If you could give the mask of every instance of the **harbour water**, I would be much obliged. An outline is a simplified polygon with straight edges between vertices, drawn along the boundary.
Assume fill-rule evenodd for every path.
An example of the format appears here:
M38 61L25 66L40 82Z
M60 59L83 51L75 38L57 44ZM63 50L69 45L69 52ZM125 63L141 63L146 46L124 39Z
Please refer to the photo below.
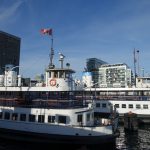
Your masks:
M125 133L124 130L123 126L119 127L120 133L120 135L118 139L117 137L116 144L116 149L119 150L150 150L150 125L140 125L138 130L137 132Z
M141 125L139 128L138 132L126 133L125 134L123 126L121 126L119 127L120 135L116 140L116 146L115 150L150 150L150 125ZM34 149L39 150L43 149L44 150L52 150L61 149L63 148L58 145L57 146L53 145L48 147L48 146L43 144L38 146L34 144L24 143L20 142L8 141L0 139L0 150L32 150ZM72 145L68 146L68 144L66 147L62 147L66 150L89 150L91 149L84 146L76 148L71 146ZM107 150L105 146L101 147L97 147L93 150ZM112 150L112 147L109 147L109 150Z

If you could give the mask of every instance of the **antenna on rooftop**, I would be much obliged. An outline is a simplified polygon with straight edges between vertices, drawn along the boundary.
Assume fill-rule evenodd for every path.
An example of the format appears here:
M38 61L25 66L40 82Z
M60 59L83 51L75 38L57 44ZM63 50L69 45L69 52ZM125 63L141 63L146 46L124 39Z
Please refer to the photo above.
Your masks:
M135 87L136 85L136 79L137 75L136 70L136 64L137 60L136 60L135 47L133 52L134 60L134 79L135 77L134 81Z

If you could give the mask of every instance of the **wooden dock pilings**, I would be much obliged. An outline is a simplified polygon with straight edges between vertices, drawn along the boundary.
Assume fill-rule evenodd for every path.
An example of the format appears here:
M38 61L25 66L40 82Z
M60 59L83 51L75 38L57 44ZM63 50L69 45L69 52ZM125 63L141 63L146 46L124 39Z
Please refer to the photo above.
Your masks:
M129 112L124 114L124 127L125 131L138 131L138 119L137 114L133 113L131 111Z

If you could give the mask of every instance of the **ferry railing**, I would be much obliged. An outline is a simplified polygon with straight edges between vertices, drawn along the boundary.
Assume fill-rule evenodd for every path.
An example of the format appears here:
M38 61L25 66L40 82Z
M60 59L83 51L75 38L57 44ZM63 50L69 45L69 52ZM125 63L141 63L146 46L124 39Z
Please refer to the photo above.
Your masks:
M66 102L66 100L62 101L61 99L61 101L57 100L48 100L50 101L44 100L40 100L40 99L29 102L28 102L21 100L19 101L18 99L16 102L16 99L1 99L0 102L0 106L16 107L22 107L26 108L24 107L31 108L60 108L58 109L64 108L62 109L66 108L70 108L87 107L87 105L82 105L84 104L80 101L73 100L71 101L67 100Z
M135 100L139 101L143 101L148 100L146 101L150 100L150 96L96 96L96 98L94 99L99 100L134 100L137 101ZM90 96L86 98L89 100L92 98Z
M38 108L45 107L43 108L50 107L56 107L56 106L60 108L63 107L63 108L68 107L80 107L78 106L86 107L90 100L90 103L93 99L91 97L86 99L83 104L83 99L78 99L80 98L73 100L69 100L63 99L65 100L59 99L41 99L36 99L28 101L27 101L24 99L19 98L15 97L14 98L10 97L2 97L1 95L0 100L0 105L3 106L8 106L29 107L40 107ZM97 101L98 100L118 100L127 101L125 100L132 101L150 101L150 96L96 96L95 100Z

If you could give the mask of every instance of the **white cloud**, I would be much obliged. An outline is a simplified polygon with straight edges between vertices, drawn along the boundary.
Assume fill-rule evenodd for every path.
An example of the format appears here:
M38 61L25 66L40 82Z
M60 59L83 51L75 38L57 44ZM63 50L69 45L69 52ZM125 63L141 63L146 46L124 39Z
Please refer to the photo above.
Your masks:
M4 21L8 19L14 15L17 10L24 1L17 1L11 5L7 6L3 6L3 8L1 5L0 10L0 21Z

